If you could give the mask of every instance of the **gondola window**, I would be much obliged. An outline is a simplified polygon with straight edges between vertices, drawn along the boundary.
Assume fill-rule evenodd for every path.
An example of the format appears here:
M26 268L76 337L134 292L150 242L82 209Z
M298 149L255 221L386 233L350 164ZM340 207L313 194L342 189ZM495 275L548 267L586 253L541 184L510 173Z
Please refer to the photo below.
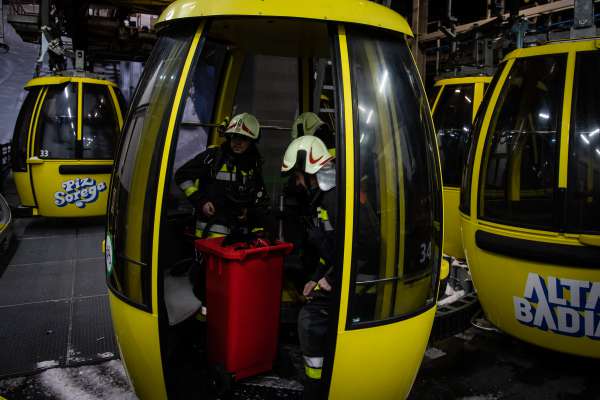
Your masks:
M474 84L467 84L463 85L446 85L439 100L434 117L434 125L437 131L440 150L440 156L442 168L442 178L444 186L459 187L460 180L468 149L469 138L471 134L474 92Z
M462 170L459 208L462 213L470 214L470 206L471 188L474 162L478 141L486 113L493 93L507 63L502 63L499 66L489 86L489 91L486 87L484 91L484 97L477 111L472 130L472 134L468 136L465 146L468 150L467 157L465 161L465 165Z
M523 58L516 60L507 78L497 101L494 113L491 118L482 161L480 190L481 190L479 214L480 218L500 223L542 229L551 229L557 226L559 213L556 212L558 161L558 155L566 63L566 55L552 55Z
M108 283L113 290L140 308L150 309L151 262L153 241L153 222L156 198L151 193L156 193L156 179L160 166L164 137L178 82L188 53L194 30L187 26L163 34L157 43L147 63L125 124L115 171L113 175L114 182L109 205L111 209L108 230L113 236L107 238L112 250L112 262L107 263Z
M119 131L118 121L112 99L109 91L107 85L83 84L83 108L82 117L83 121L82 134L82 153L84 159L113 159L114 144Z
M597 95L600 91L600 83L597 78L597 74L600 69L600 51L577 53L573 97L572 123L571 127L570 142L569 176L567 189L568 231L582 233L600 233L600 99Z
M406 41L382 36L352 27L348 31L352 87L354 102L356 164L355 169L355 202L357 211L355 220L352 263L352 279L349 323L351 327L367 326L373 323L392 322L434 305L434 296L441 253L441 213L440 184L437 164L434 156L435 142L426 96L420 83L413 77L417 76Z
M35 149L35 153L39 158L50 159L72 159L76 158L77 142L77 115L78 111L77 104L77 84L69 83L70 84L54 85L48 87L44 101L40 111L37 135L40 136Z

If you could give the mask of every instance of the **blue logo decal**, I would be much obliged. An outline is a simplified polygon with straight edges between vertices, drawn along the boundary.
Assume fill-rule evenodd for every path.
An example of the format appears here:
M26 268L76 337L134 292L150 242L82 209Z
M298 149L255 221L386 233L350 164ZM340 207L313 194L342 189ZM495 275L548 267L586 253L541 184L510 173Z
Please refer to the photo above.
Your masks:
M62 187L64 191L55 192L54 199L56 206L63 207L69 204L74 204L79 208L85 208L86 204L95 202L98 199L100 192L105 191L107 187L105 182L96 183L96 180L89 178L76 178L62 183Z
M600 340L600 282L594 282L560 278L550 276L545 279L536 273L529 273L523 297L513 296L515 318L522 324L542 330L573 337L587 337L593 339Z

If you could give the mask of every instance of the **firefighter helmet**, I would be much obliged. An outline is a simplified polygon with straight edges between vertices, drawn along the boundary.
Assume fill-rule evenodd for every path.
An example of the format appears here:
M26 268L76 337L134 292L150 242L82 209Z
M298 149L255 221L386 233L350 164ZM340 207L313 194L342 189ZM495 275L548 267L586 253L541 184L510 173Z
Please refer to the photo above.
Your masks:
M302 136L314 136L316 132L320 127L324 125L324 122L320 119L318 115L312 112L306 112L299 115L294 122L292 126L291 133L292 140Z
M310 174L315 174L324 167L326 163L334 158L329 152L322 140L314 136L301 136L290 143L284 155L281 171L286 173L294 168Z
M260 125L258 121L252 114L247 113L243 113L237 115L232 118L227 127L224 134L237 134L248 137L253 140L258 140L260 132Z

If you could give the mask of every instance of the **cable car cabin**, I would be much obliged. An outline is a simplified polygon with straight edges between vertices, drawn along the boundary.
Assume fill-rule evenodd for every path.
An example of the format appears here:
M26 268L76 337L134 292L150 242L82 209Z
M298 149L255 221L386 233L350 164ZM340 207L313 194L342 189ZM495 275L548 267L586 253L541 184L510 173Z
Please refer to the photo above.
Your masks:
M441 79L435 82L434 86L432 111L435 129L437 133L442 171L444 214L444 253L460 259L464 259L464 254L461 237L458 207L459 203L460 183L471 139L472 124L486 89L492 77L480 76L465 77Z
M122 126L124 101L116 85L108 81L90 77L74 76L51 76L32 79L26 85L27 94L16 123L12 145L12 165L14 178L21 206L31 208L32 214L50 217L80 217L105 215L116 140Z
M489 320L503 331L531 343L558 351L592 357L600 357L600 331L598 315L600 304L600 186L600 83L596 77L600 62L599 40L583 40L562 42L516 50L508 55L499 68L486 94L474 128L475 138L470 150L461 189L460 211L465 252L481 304Z
M158 22L159 38L147 62L124 126L110 189L109 220L106 241L107 281L114 326L123 360L139 399L211 398L211 378L215 367L206 363L205 322L197 315L173 324L170 302L190 295L190 288L174 293L171 282L179 267L193 259L194 209L173 179L182 165L208 147L222 142L218 127L224 119L244 112L254 114L261 124L261 136L257 146L263 158L262 173L273 210L278 209L287 177L281 177L282 156L291 140L291 123L301 112L317 112L334 134L337 197L337 255L326 351L322 376L323 394L333 398L401 398L407 396L422 359L434 317L441 257L442 219L440 171L427 99L406 41L411 32L405 20L391 10L368 1L306 1L301 3L257 0L205 1L176 1L165 10ZM293 238L301 229L283 219L284 239L296 243L296 252L284 260L284 287L293 286L282 295L279 353L284 361L291 353L300 358L295 316L284 321L285 308L297 309L302 305L301 288L307 281L298 256L303 250ZM303 365L286 374L278 366L271 375L285 376L288 389L300 391ZM261 376L235 382L237 390L258 390ZM206 317L210 323L212 305L208 302ZM258 308L241 312L260 313Z

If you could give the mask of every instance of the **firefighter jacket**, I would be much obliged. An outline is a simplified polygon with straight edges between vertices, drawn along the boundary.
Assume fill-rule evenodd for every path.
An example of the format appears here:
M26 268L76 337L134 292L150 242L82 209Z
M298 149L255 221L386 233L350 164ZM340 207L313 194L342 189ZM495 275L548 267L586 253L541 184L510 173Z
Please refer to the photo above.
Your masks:
M240 216L246 214L246 218L243 224L248 231L262 228L261 224L268 211L268 199L263 181L261 168L262 158L253 143L244 154L236 154L231 151L228 140L219 147L211 147L186 163L175 172L175 182L181 189L196 208L199 222L198 228L203 230L207 228L211 232L221 234L229 234L232 228L240 227ZM206 202L211 202L215 208L215 215L209 218L201 211Z
M321 278L326 277L328 282L333 286L333 271L337 260L336 229L337 195L336 187L326 192L319 191L312 202L314 206L313 222L307 229L307 251L313 251L317 253L311 258L319 260L316 270L312 276L311 280L318 282Z

